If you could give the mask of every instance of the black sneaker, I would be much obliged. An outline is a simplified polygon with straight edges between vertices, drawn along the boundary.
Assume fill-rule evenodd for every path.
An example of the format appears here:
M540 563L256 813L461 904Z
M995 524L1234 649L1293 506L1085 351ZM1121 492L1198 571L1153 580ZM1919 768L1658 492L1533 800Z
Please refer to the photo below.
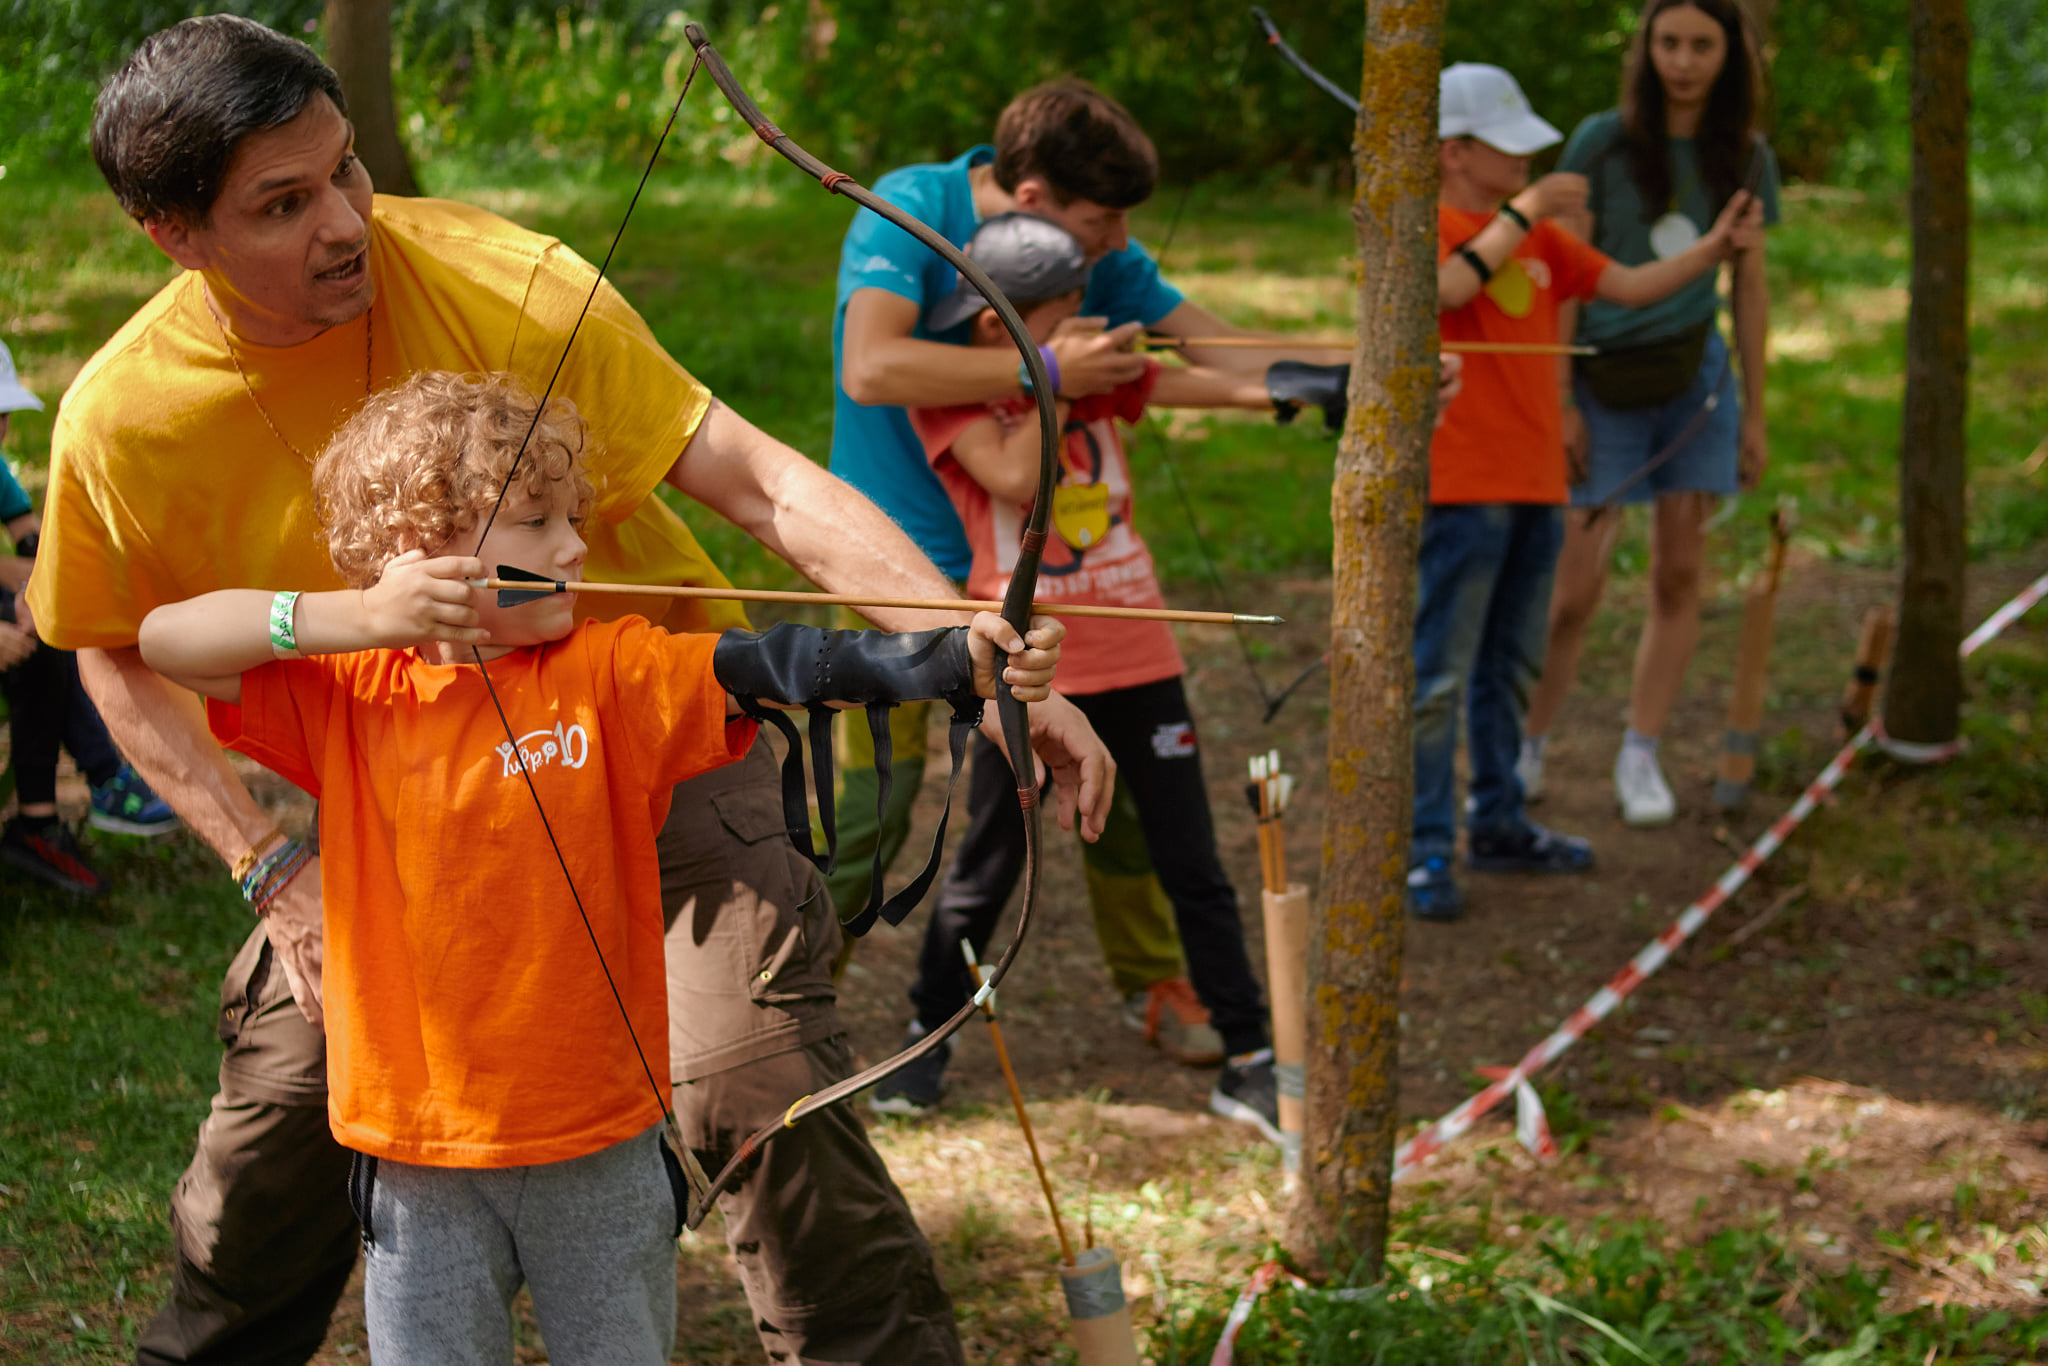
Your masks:
M1257 1127L1268 1140L1277 1145L1283 1142L1278 1124L1277 1083L1273 1050L1269 1047L1227 1059L1210 1096L1210 1109L1218 1115Z
M67 826L56 820L33 826L17 815L0 830L0 860L64 890L89 897L101 895L105 889L104 879L87 861L81 848Z
M1585 871L1593 867L1594 857L1589 842L1581 838L1556 833L1533 823L1525 822L1519 826L1501 830L1469 832L1467 866L1476 871L1493 872L1564 873Z
M934 1050L911 1062L877 1084L869 1093L869 1106L877 1113L892 1115L915 1115L927 1113L938 1105L948 1088L944 1074L950 1058L952 1044L949 1039ZM929 1031L914 1023L902 1046L909 1047Z

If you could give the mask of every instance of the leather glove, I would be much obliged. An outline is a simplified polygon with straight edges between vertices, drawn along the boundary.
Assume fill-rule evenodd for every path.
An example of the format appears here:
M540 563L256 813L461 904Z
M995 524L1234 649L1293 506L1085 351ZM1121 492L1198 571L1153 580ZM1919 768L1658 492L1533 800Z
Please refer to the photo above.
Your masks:
M1348 409L1349 364L1323 365L1284 360L1275 362L1266 371L1266 385L1275 409L1277 422L1287 425L1305 405L1322 409L1326 431L1341 432Z
M806 707L841 701L862 705L936 699L952 702L956 713L980 717L981 700L974 692L967 627L953 627L913 633L828 629L783 622L764 633L735 629L722 633L714 650L713 667L715 679L734 696Z

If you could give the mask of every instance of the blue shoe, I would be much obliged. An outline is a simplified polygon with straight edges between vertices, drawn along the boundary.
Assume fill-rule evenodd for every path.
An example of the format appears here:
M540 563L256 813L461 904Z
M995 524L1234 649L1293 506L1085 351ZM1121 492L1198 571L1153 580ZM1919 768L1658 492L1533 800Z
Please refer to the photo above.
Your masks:
M179 828L181 822L170 806L127 764L123 763L116 775L106 783L92 789L89 822L94 828L112 832L151 837L167 834Z
M1416 919L1439 922L1455 921L1462 916L1463 905L1446 856L1436 855L1424 859L1409 870L1407 877L1406 903L1409 914Z
M1476 871L1495 872L1565 873L1586 871L1593 866L1594 858L1589 842L1581 838L1560 834L1529 822L1502 830L1469 832L1467 866Z

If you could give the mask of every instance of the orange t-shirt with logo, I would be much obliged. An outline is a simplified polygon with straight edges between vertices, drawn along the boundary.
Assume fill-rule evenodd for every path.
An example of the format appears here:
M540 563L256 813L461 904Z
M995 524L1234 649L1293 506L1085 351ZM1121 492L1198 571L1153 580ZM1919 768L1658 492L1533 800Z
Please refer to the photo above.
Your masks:
M213 734L320 799L330 1128L343 1146L419 1165L474 1168L527 1165L582 1157L647 1129L660 1112L589 939L594 933L663 1097L670 1090L663 917L655 842L676 783L742 757L756 733L753 721L726 721L724 691L711 674L715 635L674 635L637 617L584 623L562 641L514 652L487 666L519 744L516 756L476 665L431 665L409 651L380 650L270 663L243 674L241 705L208 704ZM585 927L519 767L522 754L590 925Z
M1161 368L1154 360L1142 376L1110 391L1076 400L1069 408L1061 446L1061 468L1036 591L1037 599L1056 617L1062 602L1123 607L1165 606L1150 550L1136 530L1131 472L1117 424L1140 422ZM909 418L925 447L927 458L960 515L973 556L966 589L970 598L999 599L1006 593L1021 551L1021 535L1030 506L993 498L950 453L955 440L972 424L993 417L1007 432L1038 419L1030 399L1010 400L911 410ZM1179 677L1186 669L1169 624L1160 621L1067 617L1056 688L1064 695L1089 695Z
M1436 504L1483 503L1563 504L1568 497L1557 357L1548 355L1466 354L1461 392L1448 406L1431 444L1430 501ZM1477 295L1460 308L1443 311L1440 322L1442 341L1558 343L1561 304L1592 298L1611 259L1547 219L1537 223ZM1438 204L1440 263L1481 231L1493 216Z

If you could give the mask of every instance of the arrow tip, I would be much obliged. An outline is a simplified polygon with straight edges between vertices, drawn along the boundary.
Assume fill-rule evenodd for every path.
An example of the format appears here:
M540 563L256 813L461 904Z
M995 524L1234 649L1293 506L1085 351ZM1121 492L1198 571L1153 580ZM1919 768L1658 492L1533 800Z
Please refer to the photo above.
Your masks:
M1276 625L1285 624L1285 618L1275 615L1234 614L1233 620L1240 624L1265 625Z

